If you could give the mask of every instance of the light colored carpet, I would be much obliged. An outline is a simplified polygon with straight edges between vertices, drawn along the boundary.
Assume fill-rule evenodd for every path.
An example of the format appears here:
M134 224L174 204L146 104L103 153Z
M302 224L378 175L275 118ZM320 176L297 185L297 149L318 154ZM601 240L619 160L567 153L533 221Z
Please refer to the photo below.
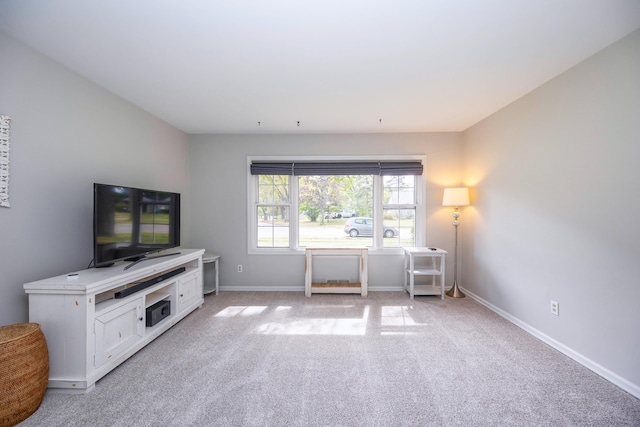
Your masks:
M640 401L468 298L442 300L432 297L418 297L412 302L404 292L372 292L366 299L356 295L314 295L308 299L300 292L227 292L206 297L204 305L97 383L95 390L85 395L73 396L47 392L39 410L21 425L26 426L380 426L477 426L492 425L542 426L640 426Z

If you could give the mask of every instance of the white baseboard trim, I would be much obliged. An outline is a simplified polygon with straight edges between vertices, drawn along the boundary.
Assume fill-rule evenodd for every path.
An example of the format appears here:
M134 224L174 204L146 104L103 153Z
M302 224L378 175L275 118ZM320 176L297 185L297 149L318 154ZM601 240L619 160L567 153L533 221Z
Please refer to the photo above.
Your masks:
M285 286L287 287L269 286L221 286L218 290L227 292L228 291L261 292L304 292L305 290L304 286L295 287ZM368 287L368 291L373 292L397 292L405 290L403 287L391 286L385 287Z
M640 399L640 386L629 381L570 348L529 325L466 289L461 288L467 296L473 299L540 340L544 342L605 379L629 393L635 397Z
M221 286L219 291L230 292L238 291L241 292L304 292L305 290L304 286L295 287L287 286L277 287L279 286Z

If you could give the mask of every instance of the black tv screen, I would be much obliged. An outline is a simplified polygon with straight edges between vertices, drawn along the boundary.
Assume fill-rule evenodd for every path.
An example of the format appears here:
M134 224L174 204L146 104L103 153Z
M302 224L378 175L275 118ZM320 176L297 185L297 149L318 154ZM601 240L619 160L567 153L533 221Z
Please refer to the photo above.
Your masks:
M180 194L176 193L104 184L94 183L94 267L105 267L122 260L134 261L148 254L180 245Z

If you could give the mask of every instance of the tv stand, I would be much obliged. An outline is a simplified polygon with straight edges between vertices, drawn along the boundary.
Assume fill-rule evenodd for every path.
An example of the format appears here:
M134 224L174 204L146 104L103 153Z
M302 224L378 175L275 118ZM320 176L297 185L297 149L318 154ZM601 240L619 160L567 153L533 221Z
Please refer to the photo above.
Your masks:
M202 261L203 249L185 250L175 253L145 258L148 262L126 270L120 262L109 268L93 268L25 284L24 288L29 297L29 321L40 324L47 341L50 365L48 388L70 393L84 393L93 389L98 380L204 303ZM148 327L145 319L151 316L154 306L161 302L169 307L170 313ZM135 289L133 293L123 292L128 289ZM124 297L119 298L115 295L125 293Z

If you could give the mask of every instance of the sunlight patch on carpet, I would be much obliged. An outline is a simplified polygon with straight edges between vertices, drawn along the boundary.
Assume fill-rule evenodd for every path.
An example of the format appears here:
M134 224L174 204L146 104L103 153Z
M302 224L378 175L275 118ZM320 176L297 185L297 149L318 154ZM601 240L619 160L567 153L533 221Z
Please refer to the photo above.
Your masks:
M268 308L267 306L230 306L217 313L214 317L225 317L248 316L252 316L260 314Z
M256 334L271 335L321 335L364 336L366 333L366 329L369 316L369 306L364 307L362 318L311 318L286 320L281 322L271 322L262 324L254 331Z

